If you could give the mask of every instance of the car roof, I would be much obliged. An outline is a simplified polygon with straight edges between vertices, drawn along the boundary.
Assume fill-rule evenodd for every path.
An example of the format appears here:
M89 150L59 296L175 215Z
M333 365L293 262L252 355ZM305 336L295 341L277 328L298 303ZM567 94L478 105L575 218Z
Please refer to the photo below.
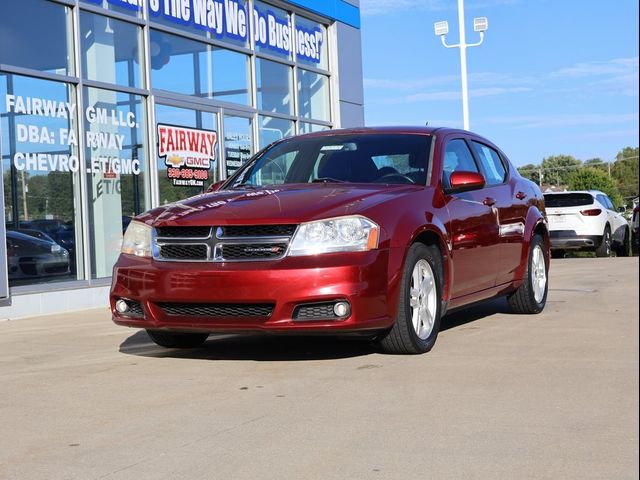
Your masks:
M458 129L441 127L419 126L378 126L376 127L363 127L343 129L338 129L328 130L301 135L300 137L319 137L356 134L407 134L430 135L448 133L471 134L475 136L480 136L470 132Z

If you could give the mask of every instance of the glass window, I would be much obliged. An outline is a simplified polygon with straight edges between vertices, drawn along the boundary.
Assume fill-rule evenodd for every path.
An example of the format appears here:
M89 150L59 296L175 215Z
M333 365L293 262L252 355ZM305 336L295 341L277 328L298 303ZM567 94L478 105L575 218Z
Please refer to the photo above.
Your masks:
M249 56L226 49L213 47L212 54L207 55L206 61L200 60L201 67L200 68L201 76L205 76L201 80L201 85L206 85L206 88L201 92L206 92L207 97L222 101L247 105L251 103L248 86L250 82L249 77ZM209 69L209 58L213 57L213 74L211 75ZM203 62L206 68L203 68ZM209 81L213 83L208 84Z
M284 10L262 2L256 1L254 5L253 19L254 29L255 51L281 57L285 59L291 59L293 50L294 42L292 25L290 15Z
M590 193L572 193L552 194L544 194L545 204L546 207L571 207L589 205L593 205L594 200Z
M150 40L150 48L152 72L151 81L153 88L202 97L246 105L250 103L249 87L249 57L246 55L151 29Z
M461 139L457 139L448 142L445 149L443 169L443 184L445 188L450 188L450 177L452 172L460 171L479 172L478 168L468 147L465 141Z
M298 92L299 116L311 119L329 121L330 117L329 80L327 76L321 75L302 69L298 69Z
M234 116L225 116L224 121L224 129L225 149L224 156L226 177L231 177L240 167L250 159L253 153L253 146L251 130L251 121L249 118Z
M77 206L80 195L77 119L78 111L74 98L74 87L64 83L13 75L0 75L0 122L5 209L4 216L7 232L7 256L9 285L15 286L81 279L83 270L82 260L80 212Z
M93 278L109 277L113 266L119 254L123 233L132 217L148 209L145 194L145 184L147 149L145 130L146 121L143 96L85 87L84 91L85 111L85 158L88 186L91 271Z
M200 0L196 1L186 0L177 1L162 0L148 2L149 8L149 21L202 36L206 38L219 40L243 47L249 47L250 31L250 20L247 2L243 0Z
M159 154L167 153L157 158L160 204L172 203L202 193L213 183L217 180L219 149L219 140L217 136L218 125L216 113L180 108L156 103L156 121L158 125L157 130L160 148ZM173 153L165 147L165 141L160 139L160 130L164 126L169 127L163 137L179 135L181 130L185 129L185 135L197 135L199 139L202 134L206 140L203 147L207 152L198 151L203 162L195 165L187 165L183 159L188 150L178 147ZM209 135L216 132L215 138Z
M259 116L259 148L263 148L272 142L294 135L294 125L293 121L271 117L263 116Z
M329 127L322 125L314 124L303 122L299 122L299 133L302 134L318 132L329 130Z
M283 152L282 154L271 156L263 163L260 169L253 171L251 175L242 182L249 185L258 185L262 186L275 185L281 185L286 183L286 175L290 170L293 163L296 159L299 151L297 150Z
M599 202L606 208L609 210L615 210L615 208L613 204L609 198L605 195L601 194L597 194L596 197Z
M284 114L292 114L293 110L292 93L293 89L292 68L286 65L258 58L256 62L257 93L258 99L258 109L266 111Z
M142 41L142 31L140 27L129 23L83 11L80 16L81 44L83 63L83 78L133 87L141 87Z
M100 6L108 10L141 18L142 16L142 9L143 1L115 0L80 0L81 3Z
M482 165L487 185L498 185L504 183L506 176L506 171L498 153L493 149L487 146L474 141L471 141L472 145Z
M322 25L297 15L296 20L295 49L297 62L318 68L324 69L328 69L328 63L327 32L326 28Z
M73 64L73 45L71 8L44 0L22 0L18 1L3 1L0 16L0 63L12 65L52 73L67 75L74 75Z
M275 184L314 183L319 182L338 183L424 184L428 165L428 155L431 137L419 135L373 134L344 134L335 136L313 137L292 137L269 148L238 175L232 186L236 186L245 183L257 186Z

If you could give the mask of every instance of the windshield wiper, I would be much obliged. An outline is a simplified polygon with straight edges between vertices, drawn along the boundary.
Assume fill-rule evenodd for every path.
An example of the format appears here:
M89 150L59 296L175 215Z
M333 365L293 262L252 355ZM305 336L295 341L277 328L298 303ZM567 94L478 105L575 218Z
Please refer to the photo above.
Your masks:
M243 183L241 184L235 185L230 188L233 189L241 189L254 190L262 187L254 184L247 183Z
M346 183L346 180L343 180L330 177L321 177L316 179L315 179L311 182L314 183Z

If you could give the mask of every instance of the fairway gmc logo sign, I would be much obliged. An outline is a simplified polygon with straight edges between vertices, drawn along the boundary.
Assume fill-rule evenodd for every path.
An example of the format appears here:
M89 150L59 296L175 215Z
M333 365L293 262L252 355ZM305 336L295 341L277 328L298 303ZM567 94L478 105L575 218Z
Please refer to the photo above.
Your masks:
M190 186L203 187L208 178L211 162L215 160L215 151L217 140L217 133L213 131L158 124L158 156L164 158L167 169L167 177L171 179L174 186Z

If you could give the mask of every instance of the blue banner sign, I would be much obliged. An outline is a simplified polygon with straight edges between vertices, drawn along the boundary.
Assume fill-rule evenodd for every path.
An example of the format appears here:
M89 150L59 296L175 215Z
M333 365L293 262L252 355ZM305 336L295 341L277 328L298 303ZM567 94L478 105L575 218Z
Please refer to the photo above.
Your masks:
M321 63L322 46L324 42L324 31L319 24L314 30L299 26L294 29L289 16L269 10L263 11L254 7L253 15L249 15L243 1L235 0L105 0L110 4L138 11L147 3L150 19L161 16L165 19L183 27L192 27L209 32L219 39L224 40L225 38L248 41L251 29L254 36L255 44L278 53L287 55L295 53L297 57L317 64ZM104 0L88 0L97 4L102 4Z

